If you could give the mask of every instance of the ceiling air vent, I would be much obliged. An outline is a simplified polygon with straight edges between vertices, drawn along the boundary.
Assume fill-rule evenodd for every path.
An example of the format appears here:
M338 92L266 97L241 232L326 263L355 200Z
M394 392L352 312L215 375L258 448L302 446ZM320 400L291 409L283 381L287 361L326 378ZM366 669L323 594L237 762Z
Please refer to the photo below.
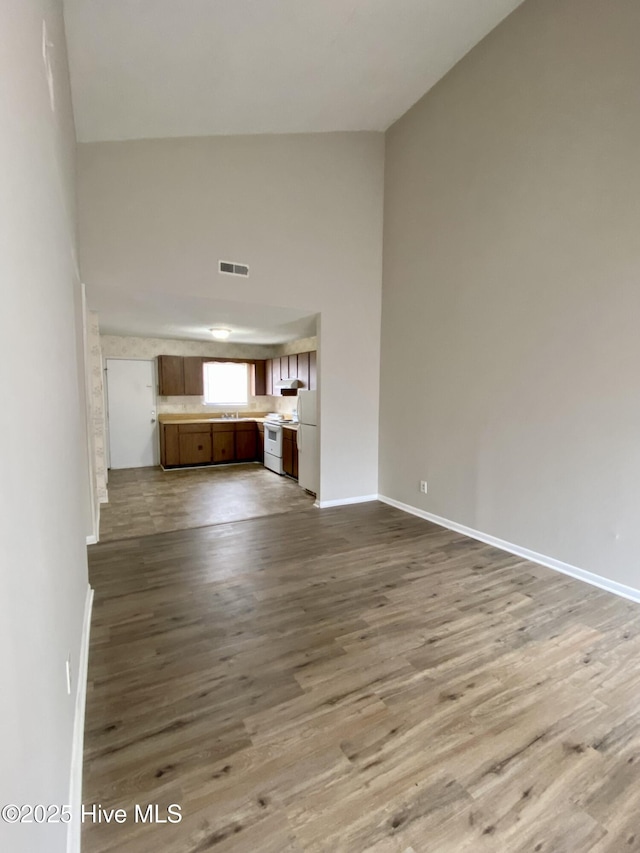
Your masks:
M231 262L219 261L219 272L232 275L248 277L249 273L249 266Z

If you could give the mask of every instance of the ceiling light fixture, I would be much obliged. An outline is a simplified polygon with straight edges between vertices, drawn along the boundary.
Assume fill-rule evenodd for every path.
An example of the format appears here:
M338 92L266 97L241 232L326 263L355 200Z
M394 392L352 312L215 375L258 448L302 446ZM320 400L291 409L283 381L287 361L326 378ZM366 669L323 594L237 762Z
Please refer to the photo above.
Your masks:
M224 340L228 339L231 333L231 330L223 328L212 328L210 331L213 337L218 340Z

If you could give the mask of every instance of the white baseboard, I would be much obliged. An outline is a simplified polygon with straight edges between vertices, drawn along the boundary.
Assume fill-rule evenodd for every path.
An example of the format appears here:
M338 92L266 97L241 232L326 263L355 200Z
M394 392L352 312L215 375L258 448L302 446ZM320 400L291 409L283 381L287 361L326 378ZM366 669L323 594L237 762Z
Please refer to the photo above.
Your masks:
M67 841L67 853L81 853L81 824L83 756L85 712L87 689L89 646L91 619L94 590L88 585L85 606L78 669L73 736L69 798L69 802L72 818L68 826Z
M100 520L100 503L96 503L96 512L94 520L94 533L86 537L86 544L88 545L97 544L99 540Z
M356 504L378 500L378 494L373 495L359 496L349 498L326 501L320 501L316 502L316 505L321 508L325 508Z
M507 552L552 569L619 596L640 603L640 590L622 584L577 567L471 528L385 496L379 494L378 499L382 502L401 510L469 537L493 546Z

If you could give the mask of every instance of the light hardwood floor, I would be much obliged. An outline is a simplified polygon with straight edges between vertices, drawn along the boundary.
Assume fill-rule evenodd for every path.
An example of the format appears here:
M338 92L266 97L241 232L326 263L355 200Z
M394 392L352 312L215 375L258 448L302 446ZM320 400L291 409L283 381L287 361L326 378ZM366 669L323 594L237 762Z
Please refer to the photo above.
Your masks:
M363 853L461 853L465 851L569 853L640 851L640 627L639 606L377 503L310 511L93 546L90 550L91 578L96 594L91 642L83 802L126 808L131 817L125 825L84 825L84 853L204 853ZM184 818L181 824L151 826L132 822L135 803L181 804Z
M102 541L107 541L203 526L309 508L315 500L293 481L269 471L259 462L200 468L164 471L160 467L113 470L109 471L109 503L101 506L100 537Z

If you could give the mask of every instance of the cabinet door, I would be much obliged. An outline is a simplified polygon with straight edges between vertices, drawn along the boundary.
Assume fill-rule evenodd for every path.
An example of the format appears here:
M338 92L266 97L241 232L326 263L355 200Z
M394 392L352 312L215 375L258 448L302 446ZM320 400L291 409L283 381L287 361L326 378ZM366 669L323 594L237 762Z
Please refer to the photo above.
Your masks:
M256 458L259 462L264 460L264 428L263 424L257 424L256 443Z
M283 467L284 473L293 476L293 449L292 432L289 430L283 430L282 450L283 458Z
M203 396L204 392L203 369L203 357L186 357L183 359L184 365L184 392L185 396Z
M289 363L288 356L281 356L279 360L280 364L280 379L285 380L289 379Z
M297 359L297 378L302 383L301 388L309 390L309 352L308 352L298 354Z
M262 360L257 360L251 367L253 380L252 383L252 392L254 396L263 396L267 393L266 386L266 362Z
M210 463L212 460L212 448L211 431L196 433L198 432L180 433L179 439L180 465L193 465Z
M276 384L281 381L280 370L280 358L275 358L271 360L272 372L272 395L280 395L280 389L276 388Z
M292 445L293 445L292 453L293 459L293 476L297 481L298 477L298 459L297 436L297 432L294 432Z
M235 435L233 431L213 431L213 462L215 463L235 461Z
M273 359L269 359L265 361L265 391L266 395L273 395Z
M179 436L178 431L178 425L166 424L162 424L160 429L161 443L161 464L165 467L178 466L180 463Z
M253 424L251 429L237 429L235 435L235 457L236 461L255 461L257 454L257 430Z
M317 390L317 355L316 351L309 352L309 390Z
M158 360L159 394L163 396L184 396L184 359L180 356L175 356L159 355Z
M294 355L288 355L288 367L289 379L298 379L298 355L296 354Z

